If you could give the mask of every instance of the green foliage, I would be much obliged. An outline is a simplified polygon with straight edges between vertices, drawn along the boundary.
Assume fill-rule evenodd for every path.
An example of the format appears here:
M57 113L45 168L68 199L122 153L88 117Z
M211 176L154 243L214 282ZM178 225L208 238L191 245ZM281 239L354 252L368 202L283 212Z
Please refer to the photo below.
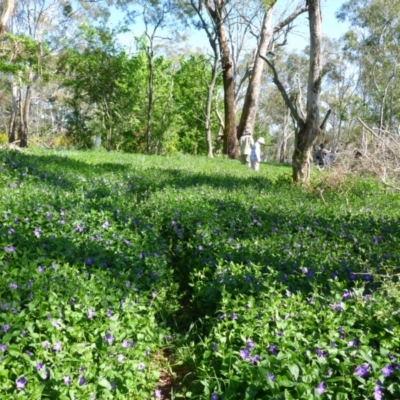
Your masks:
M0 274L0 352L0 389L4 398L119 398L152 399L167 377L175 381L174 396L198 399L262 399L371 399L380 389L387 398L399 398L399 326L398 259L400 216L397 207L399 193L388 192L373 180L355 180L334 186L315 178L312 185L323 190L323 199L313 187L297 187L288 183L289 167L263 164L258 174L232 160L189 156L159 157L116 153L65 151L18 153L0 152L1 177ZM23 390L16 387L20 376L28 382Z

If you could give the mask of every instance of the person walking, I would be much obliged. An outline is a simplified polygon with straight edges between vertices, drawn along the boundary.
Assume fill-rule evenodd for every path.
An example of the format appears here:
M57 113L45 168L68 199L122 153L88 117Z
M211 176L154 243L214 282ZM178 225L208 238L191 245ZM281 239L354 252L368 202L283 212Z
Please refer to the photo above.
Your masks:
M256 141L252 147L251 152L250 158L251 164L251 168L255 170L255 171L259 171L259 166L261 159L261 152L260 145L264 145L266 140L262 137Z
M242 164L246 165L247 164L249 168L251 166L250 161L250 157L251 149L254 143L253 137L252 136L251 131L247 130L246 130L242 136L239 141L240 149L240 160Z

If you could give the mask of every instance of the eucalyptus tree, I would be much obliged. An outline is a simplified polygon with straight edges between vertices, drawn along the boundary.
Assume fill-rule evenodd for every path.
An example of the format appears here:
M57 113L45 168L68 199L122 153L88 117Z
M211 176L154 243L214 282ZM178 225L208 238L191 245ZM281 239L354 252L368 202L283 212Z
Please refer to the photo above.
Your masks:
M294 146L294 150L292 158L292 168L293 172L292 177L294 182L305 182L309 180L312 157L311 152L316 139L324 126L329 115L329 111L320 126L320 98L322 78L322 57L321 16L320 0L307 0L310 38L310 46L306 109L304 110L290 97L280 79L273 62L266 57L259 55L267 62L273 73L273 80L289 109L296 124Z
M399 124L400 114L400 109L399 105L400 93L397 82L400 64L400 2L396 0L350 0L342 5L336 16L341 20L348 20L352 29L345 35L346 49L352 57L354 64L360 67L360 84L359 91L361 95L369 105L370 111L369 122L377 128L381 136L386 129L392 130L395 124Z
M0 6L1 10L0 21L0 41L2 38L5 30L9 20L13 12L15 4L15 0L3 0L3 4Z
M245 130L253 131L258 109L258 102L260 91L261 78L263 73L264 65L265 64L260 55L265 56L274 46L274 38L278 35L286 28L285 36L289 33L292 22L301 14L307 11L307 5L299 5L285 18L280 19L273 27L272 20L277 0L269 0L264 3L265 9L261 29L256 37L257 39L257 45L255 51L255 56L252 63L250 76L242 109L240 120L238 127L238 137L241 137Z

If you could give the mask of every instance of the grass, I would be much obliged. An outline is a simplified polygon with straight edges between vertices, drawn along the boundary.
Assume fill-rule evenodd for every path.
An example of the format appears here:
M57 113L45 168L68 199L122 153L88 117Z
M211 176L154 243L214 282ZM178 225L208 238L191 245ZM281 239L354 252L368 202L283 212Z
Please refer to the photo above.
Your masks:
M301 188L290 183L290 166L262 164L258 174L236 161L187 156L163 157L109 153L34 150L26 153L0 153L2 173L0 177L0 242L0 389L4 399L24 398L79 399L99 398L166 399L365 399L399 399L399 293L396 285L399 263L399 196L371 179L335 176L335 172L313 170L312 183Z

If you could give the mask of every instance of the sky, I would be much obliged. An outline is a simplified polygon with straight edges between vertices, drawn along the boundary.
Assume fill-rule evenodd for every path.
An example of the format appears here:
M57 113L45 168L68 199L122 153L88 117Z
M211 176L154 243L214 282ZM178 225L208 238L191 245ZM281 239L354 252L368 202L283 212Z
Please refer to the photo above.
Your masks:
M348 29L348 24L337 21L335 14L346 0L321 0L322 22L322 35L337 39L345 33ZM287 50L303 50L309 43L309 38L307 14L303 13L296 21L296 30L289 36ZM132 38L141 36L144 32L145 28L140 16L135 19L135 24L130 27L131 33L120 36L121 43L132 51L134 50L133 42ZM209 47L208 41L204 32L193 29L184 33L188 35L186 46L190 48L197 48L207 50ZM123 21L123 15L120 11L113 9L111 20L112 25L117 25L117 23ZM276 8L286 5L288 0L278 0Z

